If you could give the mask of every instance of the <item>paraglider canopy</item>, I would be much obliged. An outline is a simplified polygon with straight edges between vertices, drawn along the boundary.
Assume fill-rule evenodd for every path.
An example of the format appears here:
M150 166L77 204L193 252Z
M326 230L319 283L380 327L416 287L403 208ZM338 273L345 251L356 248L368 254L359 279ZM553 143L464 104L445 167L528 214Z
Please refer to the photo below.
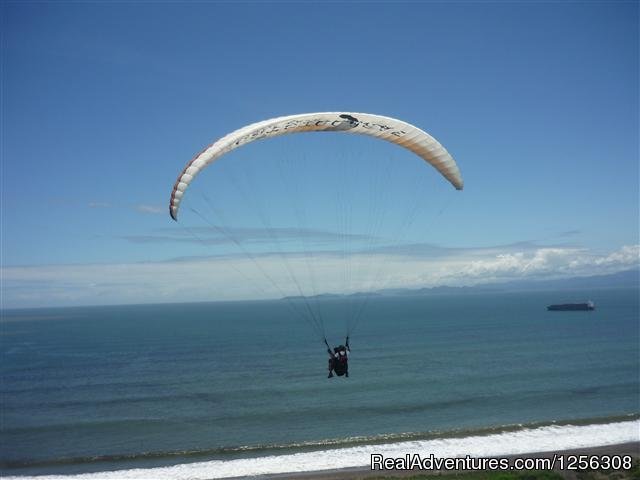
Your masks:
M319 112L279 117L252 124L237 130L216 141L194 157L186 166L175 182L171 195L169 209L172 219L177 220L181 201L186 190L194 178L206 167L225 154L241 146L256 140L274 137L290 133L311 132L341 132L368 135L396 144L413 152L435 168L439 172L458 190L462 190L463 182L458 166L446 149L436 140L421 129L403 121L383 116L363 113Z

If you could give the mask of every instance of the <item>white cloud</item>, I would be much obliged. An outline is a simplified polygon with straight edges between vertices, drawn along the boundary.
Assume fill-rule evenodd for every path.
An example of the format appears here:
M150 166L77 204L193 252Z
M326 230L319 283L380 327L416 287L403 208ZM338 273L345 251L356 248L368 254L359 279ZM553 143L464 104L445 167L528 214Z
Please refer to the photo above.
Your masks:
M88 204L89 208L110 208L111 206L111 204L107 202L89 202Z
M139 204L134 206L135 210L141 213L150 214L162 214L167 212L167 208L165 208L158 206L142 204Z
M598 254L585 249L571 248L524 248L520 251L509 251L497 254L494 249L465 249L438 256L380 253L351 255L346 263L340 254L316 253L310 256L287 254L285 262L279 254L257 255L253 260L244 256L191 258L165 262L145 263L6 267L2 268L3 308L35 306L204 301L255 298L276 298L285 295L299 295L299 286L306 295L329 292L346 293L386 288L413 288L447 285L455 286L480 284L489 282L533 278L540 279L612 273L636 267L640 264L640 246L633 244L605 254Z
M585 249L571 248L539 248L531 252L519 252L495 255L494 257L474 260L454 275L462 278L479 279L486 281L516 279L530 277L552 278L567 276L579 276L610 273L639 266L640 246L624 246L617 251L604 255L597 255Z

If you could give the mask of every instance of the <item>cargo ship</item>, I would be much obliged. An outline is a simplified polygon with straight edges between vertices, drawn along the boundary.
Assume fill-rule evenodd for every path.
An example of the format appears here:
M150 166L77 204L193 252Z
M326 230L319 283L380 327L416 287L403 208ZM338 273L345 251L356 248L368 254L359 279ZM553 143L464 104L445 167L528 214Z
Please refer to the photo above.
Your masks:
M547 310L552 311L588 311L595 310L595 304L591 301L584 303L579 303L561 304L551 305L547 306Z

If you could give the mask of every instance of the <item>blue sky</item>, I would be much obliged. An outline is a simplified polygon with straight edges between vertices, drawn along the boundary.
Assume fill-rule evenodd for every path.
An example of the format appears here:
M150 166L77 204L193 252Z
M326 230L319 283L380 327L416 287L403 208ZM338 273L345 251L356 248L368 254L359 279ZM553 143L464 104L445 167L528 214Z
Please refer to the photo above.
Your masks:
M305 245L315 253L317 278L300 273L303 286L314 280L318 291L330 290L345 273L337 256L327 253L330 235L340 235L340 206L331 192L341 174L334 171L348 158L343 201L349 203L349 234L376 236L375 249L358 257L355 241L347 252L354 271L349 291L378 286L420 287L441 284L470 284L530 276L549 277L604 273L638 266L638 2L190 2L184 3L6 2L2 2L2 302L5 307L196 300L278 296L247 256L206 224L190 224L209 245L199 244L168 217L167 204L173 182L185 163L206 145L240 126L275 116L316 111L370 112L403 119L431 133L454 155L465 180L464 192L452 192L430 172L416 181L416 163L410 154L371 139L306 136L255 143L204 174L200 188L227 213L226 230L249 246L286 293L295 293L283 269L284 256L303 273L302 260L290 251ZM366 231L375 215L367 199L379 194L367 187L384 177L389 161L393 162L393 202L387 204L385 222L374 232ZM391 255L384 247L425 184L425 210ZM287 180L305 200L304 226L292 214L290 190L270 186L282 184L280 168L302 158ZM296 229L277 256L265 241L265 227L251 202L263 205L278 239ZM238 176L249 192L257 184L263 190L250 201L229 187ZM371 264L380 265L382 282L371 284Z

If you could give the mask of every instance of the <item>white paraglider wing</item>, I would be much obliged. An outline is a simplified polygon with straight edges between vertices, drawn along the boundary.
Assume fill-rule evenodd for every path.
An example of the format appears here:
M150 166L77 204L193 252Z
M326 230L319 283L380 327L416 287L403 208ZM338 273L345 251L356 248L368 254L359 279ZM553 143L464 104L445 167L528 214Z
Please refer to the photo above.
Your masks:
M341 132L367 135L385 140L410 150L430 164L439 172L458 190L463 189L463 181L457 164L444 147L426 132L403 121L384 116L361 113L325 112L293 115L275 118L252 124L228 134L209 146L190 161L179 176L172 190L170 202L170 216L177 221L181 200L190 183L203 169L225 154L245 144L261 139L274 137L285 134L304 132Z

